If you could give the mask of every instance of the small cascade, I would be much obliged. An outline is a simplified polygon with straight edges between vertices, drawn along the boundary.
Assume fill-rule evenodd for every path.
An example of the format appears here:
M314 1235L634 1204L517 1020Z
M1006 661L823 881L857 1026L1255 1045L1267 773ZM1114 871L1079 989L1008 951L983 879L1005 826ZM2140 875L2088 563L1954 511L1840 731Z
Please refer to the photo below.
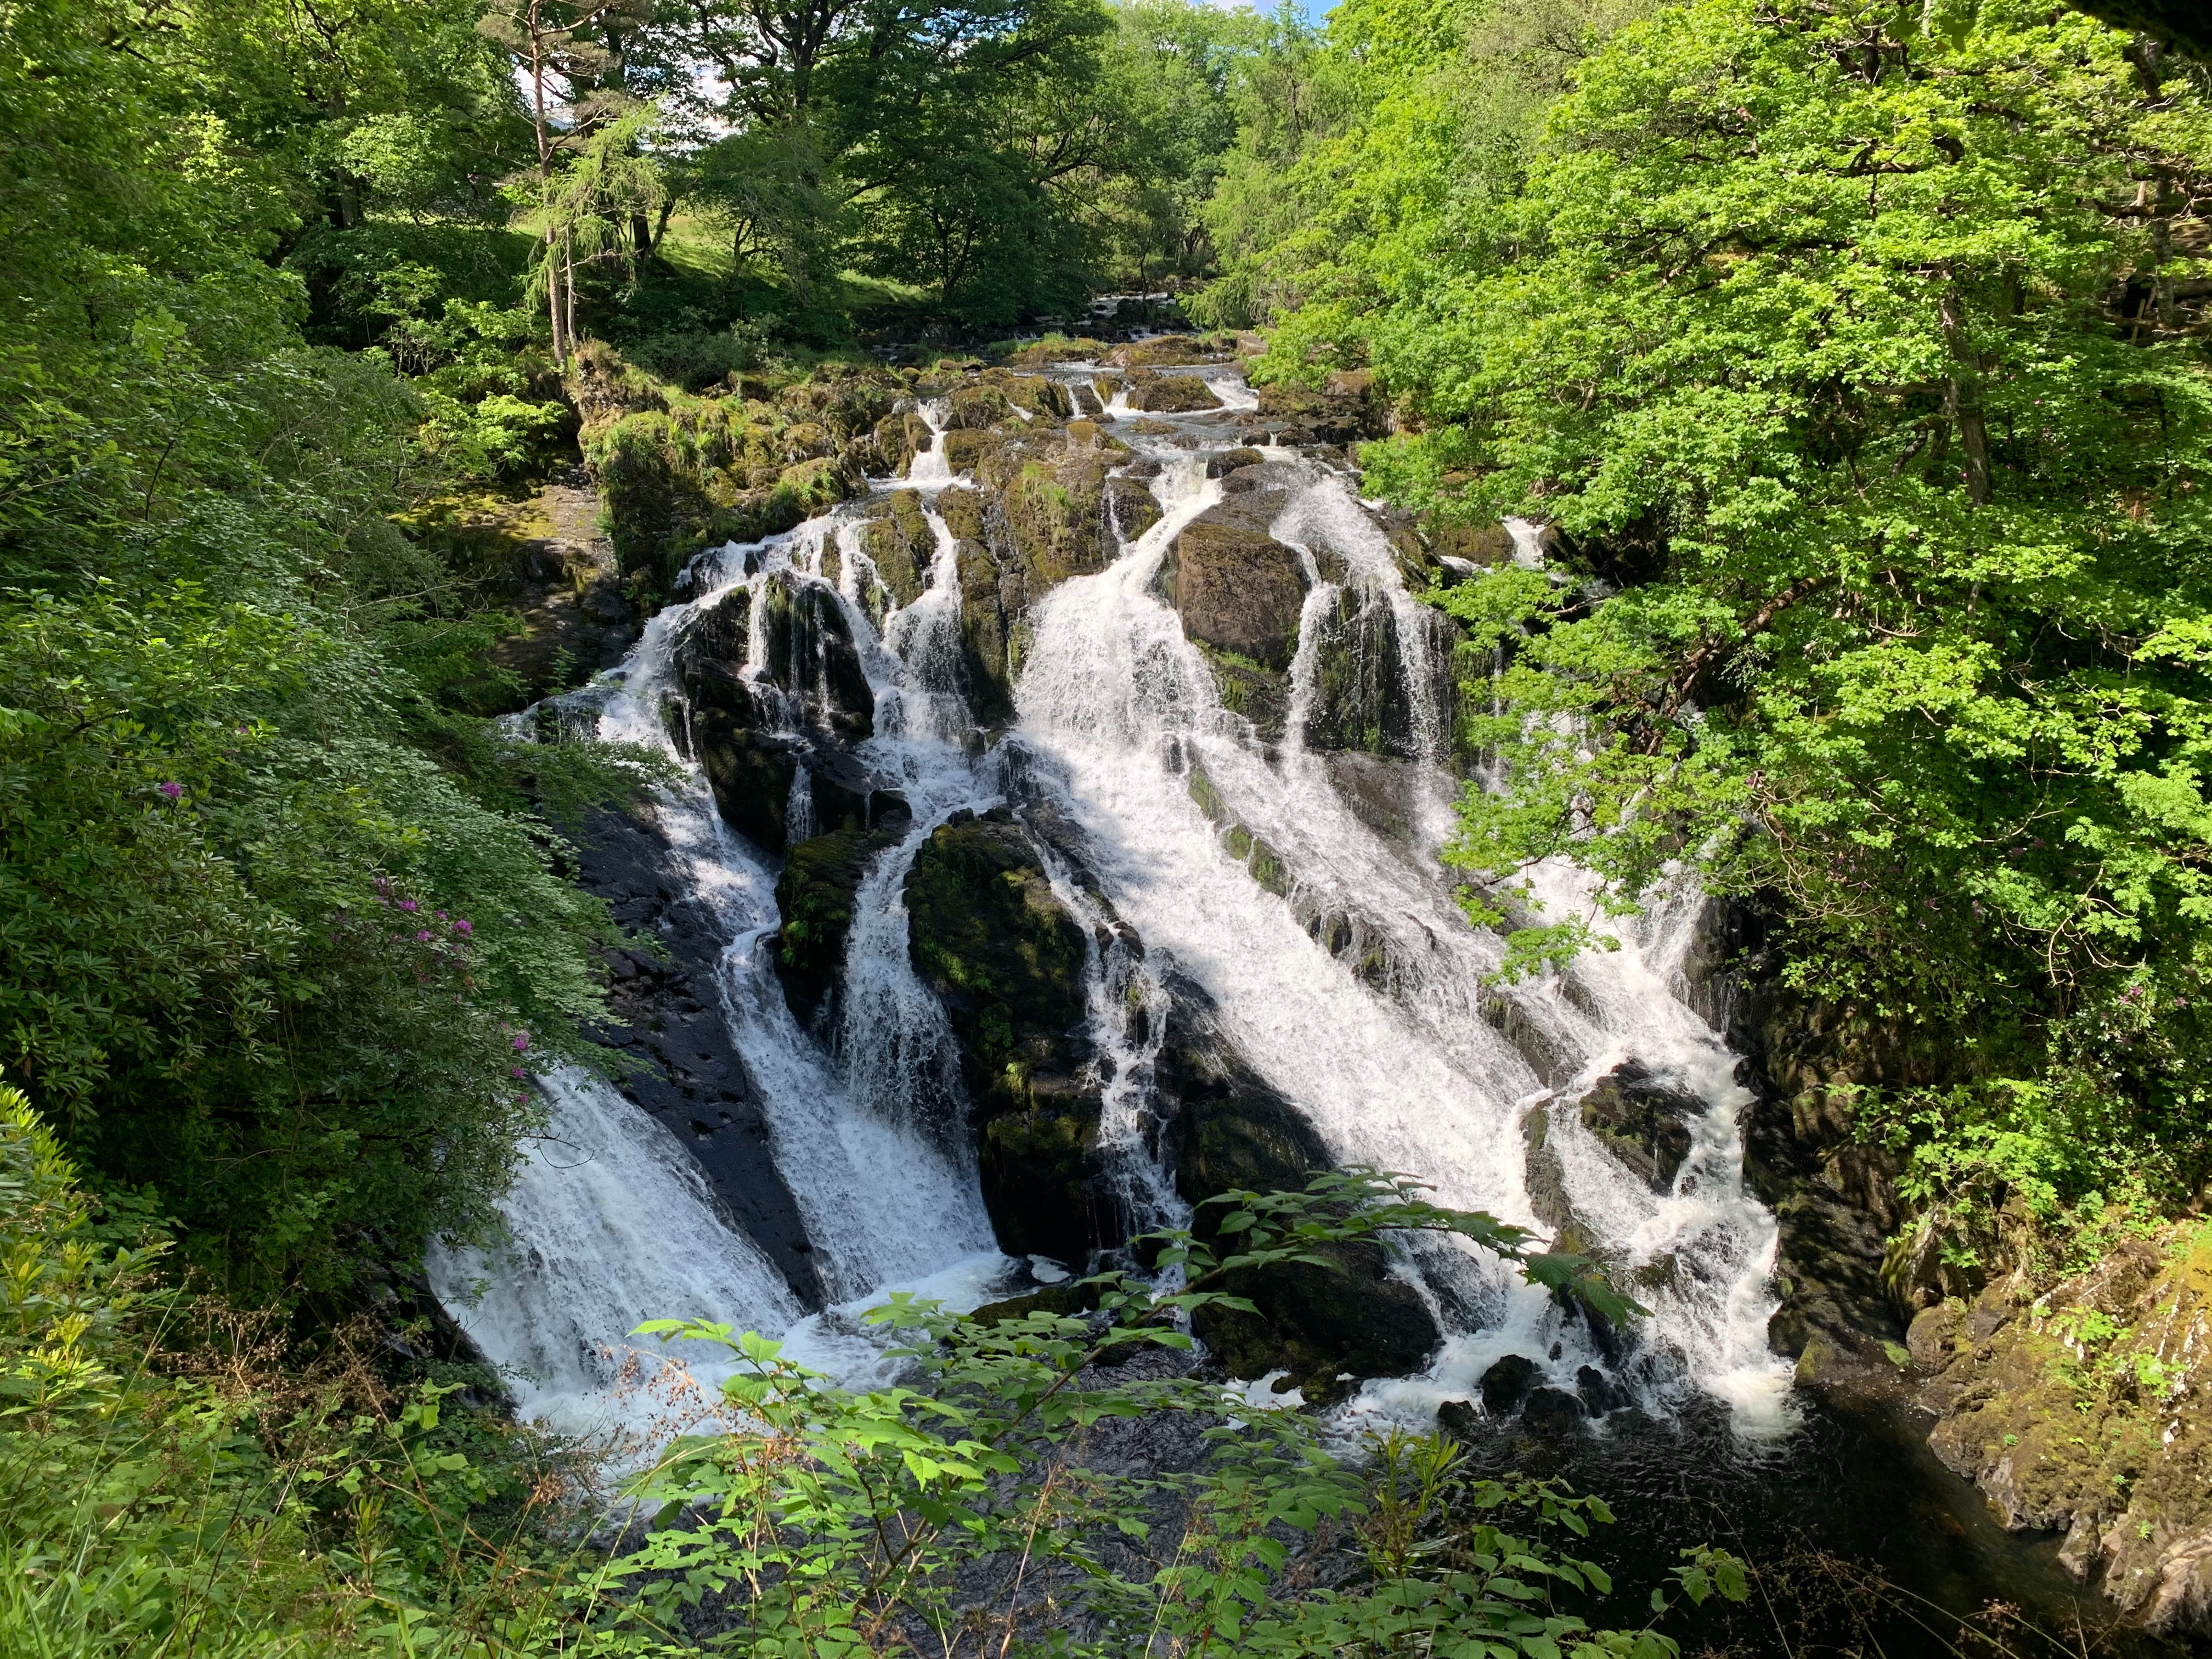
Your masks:
M687 1414L706 1405L662 1371L658 1348L629 1337L638 1324L681 1309L781 1335L803 1313L777 1269L720 1211L695 1163L667 1130L601 1080L565 1067L541 1080L549 1118L544 1136L532 1142L505 1206L509 1236L491 1249L432 1248L427 1267L435 1292L479 1347L503 1366L520 1413L611 1442L619 1449L637 1435L674 1433ZM720 1378L708 1359L696 1379L710 1387Z
M1081 925L1087 937L1085 975L1087 1021L1101 1091L1098 1149L1106 1162L1120 1213L1116 1234L1126 1238L1189 1224L1193 1208L1176 1191L1160 1144L1162 1127L1155 1115L1155 1069L1170 1018L1170 999L1160 981L1133 946L1127 931L1043 837L1032 837L1054 896Z
M951 483L953 477L945 449L945 434L951 410L949 400L933 399L920 402L915 410L933 434L933 443L927 450L916 452L908 465L908 483L915 489L928 490L940 488Z

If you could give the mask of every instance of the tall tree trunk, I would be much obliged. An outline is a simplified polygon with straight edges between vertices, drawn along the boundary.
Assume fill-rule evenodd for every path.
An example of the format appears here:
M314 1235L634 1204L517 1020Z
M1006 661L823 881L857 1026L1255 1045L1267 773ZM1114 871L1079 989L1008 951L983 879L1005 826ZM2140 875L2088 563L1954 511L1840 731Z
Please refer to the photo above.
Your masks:
M1939 321L1954 366L1944 388L1946 413L1958 434L1962 455L1964 479L1969 500L1976 506L1986 505L1990 499L1991 480L1985 422L1983 412L1980 364L1971 347L1965 326L1963 304L1955 283L1946 288L1939 307Z

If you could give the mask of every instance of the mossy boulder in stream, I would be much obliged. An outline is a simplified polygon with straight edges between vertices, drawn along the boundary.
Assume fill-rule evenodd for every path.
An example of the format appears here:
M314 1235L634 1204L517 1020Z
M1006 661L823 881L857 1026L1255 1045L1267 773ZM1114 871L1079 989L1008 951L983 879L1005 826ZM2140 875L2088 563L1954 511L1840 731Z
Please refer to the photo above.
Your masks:
M1115 1217L1102 1189L1098 1146L1099 1092L1086 1070L1091 1054L1084 977L1089 942L1081 926L1056 897L1025 830L1002 807L982 816L959 812L923 842L904 884L913 966L943 1003L960 1047L963 1078L969 1093L983 1196L1000 1245L1012 1254L1039 1254L1079 1266L1094 1247L1115 1242Z
M1294 550L1273 539L1267 530L1281 505L1282 497L1272 492L1231 497L1204 510L1178 533L1171 556L1163 563L1158 583L1163 595L1179 614L1186 636L1216 651L1247 660L1263 671L1279 673L1288 668L1295 652L1307 583L1302 562Z

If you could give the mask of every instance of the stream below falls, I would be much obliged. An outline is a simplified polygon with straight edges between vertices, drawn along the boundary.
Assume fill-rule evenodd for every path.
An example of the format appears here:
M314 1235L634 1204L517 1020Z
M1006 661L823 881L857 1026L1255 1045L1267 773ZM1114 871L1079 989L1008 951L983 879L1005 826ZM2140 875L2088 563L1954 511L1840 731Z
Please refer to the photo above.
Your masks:
M1107 473L1100 550L997 602L1010 671L1000 696L977 666L992 549L1005 544L1014 484L986 485L952 465L949 404L920 404L927 440L896 477L779 537L701 553L622 666L516 720L539 738L648 744L683 768L649 810L659 907L708 944L700 983L750 1125L744 1146L708 1112L673 1123L581 1072L544 1079L550 1122L504 1202L504 1240L432 1253L433 1285L508 1383L520 1413L623 1452L699 1419L715 1367L675 1370L627 1334L646 1318L699 1315L781 1338L804 1363L859 1383L883 1364L855 1315L896 1288L973 1308L1085 1269L1075 1251L1005 1250L952 1019L915 966L908 885L918 854L940 829L988 820L1027 840L1052 895L1087 939L1074 1084L1097 1115L1086 1224L1098 1246L1187 1217L1162 1079L1188 1021L1292 1109L1333 1160L1414 1176L1442 1202L1581 1241L1652 1311L1632 1332L1600 1331L1464 1241L1426 1242L1394 1270L1440 1339L1407 1374L1358 1377L1328 1410L1341 1427L1434 1426L1441 1407L1490 1462L1562 1474L1609 1499L1635 1603L1685 1545L1711 1540L1757 1559L1820 1548L1873 1562L1913 1594L1959 1611L2001 1597L2068 1617L2073 1597L2034 1547L2005 1537L1901 1420L1846 1418L1793 1390L1791 1362L1771 1350L1778 1221L1744 1184L1744 1125L1754 1101L1686 975L1705 902L1686 883L1556 973L1493 988L1504 943L1465 919L1437 856L1477 757L1457 751L1450 625L1408 588L1405 537L1334 453L1274 443L1233 365L1193 367L1218 408L1146 415L1073 362L1036 376L1073 419L1049 438ZM809 1008L780 978L778 882L788 853L838 826L863 855L831 989ZM1573 1107L1622 1081L1672 1112L1673 1151L1659 1169L1630 1167ZM1484 1408L1480 1379L1509 1354L1534 1361L1535 1383L1585 1407L1564 1436ZM1277 659L1220 646L1266 602L1288 613ZM1534 890L1551 917L1591 909L1578 872L1540 867ZM754 1164L775 1204L750 1213L716 1184L733 1159ZM1909 1617L1880 1614L1881 1651L1951 1651ZM908 528L913 572L887 571L884 525ZM1542 538L1515 524L1510 557L1540 568Z

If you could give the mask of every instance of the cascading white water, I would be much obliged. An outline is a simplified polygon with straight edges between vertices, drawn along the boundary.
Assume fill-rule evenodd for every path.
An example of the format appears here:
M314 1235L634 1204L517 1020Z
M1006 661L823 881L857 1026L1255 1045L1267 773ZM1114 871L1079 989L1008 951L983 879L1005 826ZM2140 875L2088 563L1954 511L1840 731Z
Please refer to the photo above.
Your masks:
M1218 450L1242 441L1197 416L1172 422L1182 439L1141 439L1164 517L1102 572L1070 580L1036 603L1016 699L1025 787L1079 825L1087 842L1085 880L1040 844L1054 891L1090 933L1089 1023L1103 1097L1100 1140L1136 1224L1170 1224L1186 1213L1149 1145L1151 1071L1169 1011L1153 963L1170 962L1212 996L1224 1034L1311 1120L1337 1158L1417 1176L1443 1200L1540 1230L1526 1187L1522 1121L1544 1102L1568 1200L1624 1269L1667 1268L1638 1280L1653 1309L1636 1383L1654 1409L1691 1386L1729 1400L1747 1430L1782 1422L1788 1368L1765 1352L1775 1222L1744 1190L1733 1056L1673 988L1697 906L1686 886L1559 975L1493 988L1502 942L1465 921L1435 854L1454 825L1449 690L1432 613L1407 592L1390 542L1342 475L1271 444L1268 461L1293 482L1272 533L1303 553L1309 585L1281 740L1270 745L1221 702L1212 672L1155 588L1179 531L1223 495L1191 438ZM909 964L902 879L921 840L952 811L1002 798L997 750L983 751L963 697L958 544L937 508L944 490L963 489L945 453L949 404L922 404L933 440L908 465L937 542L925 591L872 625L874 572L843 508L770 543L702 556L692 571L694 600L655 617L596 718L599 736L666 745L664 708L681 705L673 653L692 615L750 592L748 681L787 724L799 714L764 683L766 582L820 582L825 549L839 553L836 594L876 702L875 733L853 751L876 777L897 780L914 816L859 887L836 1030L801 1030L773 969L775 865L721 823L697 775L658 806L690 890L729 939L720 977L728 1028L765 1108L776 1166L795 1200L833 1301L931 1279L973 1303L1003 1270L976 1187L956 1054L943 1011ZM557 1272L512 1252L495 1273L473 1257L442 1259L441 1290L465 1271L493 1281L468 1317L496 1360L546 1364L528 1334L564 1298L598 1297L617 1315L561 1314L604 1346L619 1319L696 1312L793 1336L849 1370L866 1358L837 1320L803 1320L775 1273L686 1282L683 1264L733 1248L687 1211L678 1224L597 1233L562 1219L574 1206L652 1202L607 1184L559 1191L561 1170L532 1165L506 1205L516 1240L571 1236L592 1264ZM1478 1251L1420 1249L1449 1338L1425 1376L1371 1384L1346 1412L1418 1417L1469 1392L1488 1363L1508 1351L1535 1356L1559 1384L1599 1357L1584 1327ZM1596 1079L1630 1057L1705 1103L1672 1188L1652 1193L1606 1152L1570 1107ZM1308 740L1320 707L1323 631L1354 611L1405 714L1403 761L1358 767ZM524 1400L578 1423L594 1404L595 1374L580 1362ZM1534 872L1534 896L1556 915L1589 907L1585 876L1563 865ZM1545 1080L1498 1026L1499 1000L1556 1060ZM1138 962L1085 885L1091 877L1146 947ZM1206 371L1229 410L1255 406L1240 376ZM811 826L814 801L802 766L787 811L794 830ZM1534 527L1515 526L1516 562L1541 562ZM1396 792L1382 804L1352 799L1367 787Z
M482 1349L506 1368L520 1412L583 1434L673 1432L707 1402L675 1382L629 1335L639 1323L684 1310L726 1310L757 1328L782 1332L802 1311L775 1267L718 1209L696 1164L670 1132L602 1081L565 1068L542 1079L549 1116L544 1135L530 1145L521 1171L504 1205L509 1236L491 1249L433 1248L427 1266L441 1298ZM687 1356L710 1389L720 1374L711 1354Z

